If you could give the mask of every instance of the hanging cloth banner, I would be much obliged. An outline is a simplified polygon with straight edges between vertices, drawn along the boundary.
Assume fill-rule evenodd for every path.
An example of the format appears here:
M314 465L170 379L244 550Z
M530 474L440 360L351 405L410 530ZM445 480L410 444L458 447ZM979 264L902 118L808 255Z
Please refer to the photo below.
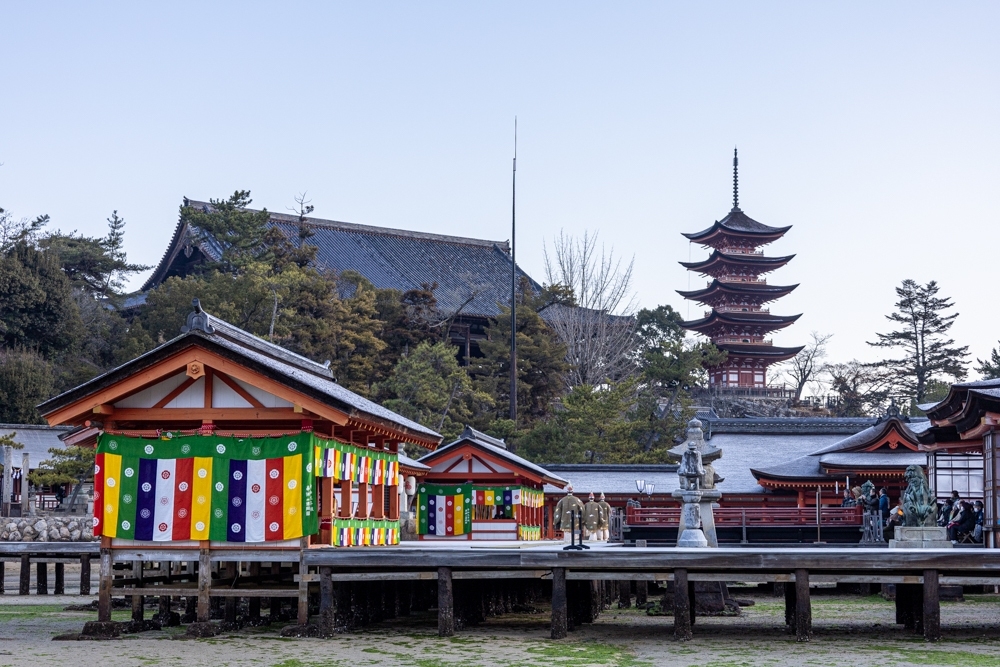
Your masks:
M314 450L308 433L269 438L244 438L197 435L152 439L100 434L95 459L95 532L105 537L150 541L210 540L232 542L263 542L295 539L318 532L318 520L315 504Z
M333 527L334 546L342 547L347 546L380 546L395 545L399 543L399 521L364 519L334 519Z
M544 495L541 490L531 489L523 486L519 491L520 500L515 500L515 504L521 504L522 506L534 508L543 506L544 502Z
M417 508L418 533L422 535L447 536L461 535L471 533L472 525L472 489L470 485L436 485L422 484L418 487Z
M313 434L311 443L314 449L317 463L315 473L317 477L333 478L336 482L347 480L358 483L397 485L399 472L398 461L398 454L386 451L378 451L368 448L326 439Z

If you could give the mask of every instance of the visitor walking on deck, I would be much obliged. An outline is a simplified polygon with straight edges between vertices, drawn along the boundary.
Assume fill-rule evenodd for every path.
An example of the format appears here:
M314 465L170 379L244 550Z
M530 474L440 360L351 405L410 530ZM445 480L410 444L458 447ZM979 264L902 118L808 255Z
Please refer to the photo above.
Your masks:
M880 515L884 525L888 522L890 511L890 504L887 489L884 487L879 490L878 506Z

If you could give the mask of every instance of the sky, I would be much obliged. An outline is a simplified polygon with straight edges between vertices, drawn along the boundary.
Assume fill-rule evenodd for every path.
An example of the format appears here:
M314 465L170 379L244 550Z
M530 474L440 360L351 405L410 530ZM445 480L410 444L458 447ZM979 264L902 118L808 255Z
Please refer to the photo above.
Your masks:
M634 287L641 307L668 304L694 319L703 311L675 294L705 281L676 264L708 255L680 235L708 227L732 208L732 150L740 147L740 207L756 221L793 228L767 252L797 256L768 281L800 286L771 308L776 314L804 313L795 325L774 335L775 345L803 345L812 331L831 335L829 361L876 360L881 353L865 344L884 331L901 280L936 281L960 314L951 333L983 359L1000 339L1000 321L989 290L1000 234L1000 80L1000 2L521 3L0 3L0 205L20 218L49 213L52 228L101 236L113 209L127 220L126 245L131 261L157 264L171 236L183 196L206 201L248 188L256 205L283 212L305 191L320 218L496 240L509 239L514 117L518 119L517 249L519 265L540 280L544 278L544 249L557 234L595 233L616 255L635 262Z

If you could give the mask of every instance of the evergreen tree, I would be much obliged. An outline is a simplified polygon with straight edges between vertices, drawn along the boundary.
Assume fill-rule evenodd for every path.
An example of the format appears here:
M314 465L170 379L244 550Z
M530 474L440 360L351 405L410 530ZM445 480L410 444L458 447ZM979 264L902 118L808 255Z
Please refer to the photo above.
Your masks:
M43 423L35 406L50 397L53 393L54 381L52 365L43 359L35 352L23 349L9 350L0 350L0 423L27 424Z
M878 341L868 343L875 347L887 349L901 349L903 353L900 357L879 362L875 366L889 371L898 389L910 395L919 404L925 401L929 382L949 378L957 381L965 378L968 353L968 346L956 346L954 340L946 337L959 313L944 314L954 306L950 299L937 296L939 288L934 280L923 286L908 278L895 290L899 299L895 305L897 310L885 318L899 325L899 329L885 334L877 333Z
M445 342L432 343L424 341L400 359L391 376L378 387L379 395L386 397L383 402L386 407L441 433L447 440L458 436L477 410L492 406L493 401L491 397L476 389L465 369L459 366L453 347Z
M547 294L533 295L522 289L517 308L517 371L518 429L525 429L550 414L554 401L566 391L566 374L569 368L566 358L566 349L545 322L539 313L552 302ZM509 431L512 425L493 424L496 420L507 421L509 416L510 374L510 308L502 306L500 315L491 322L488 340L480 341L480 349L484 356L473 360L473 372L480 390L494 397L496 406L491 413L482 415L479 426L495 434L496 426Z
M991 350L990 357L984 361L977 358L978 365L975 370L983 376L983 379L995 379L1000 378L1000 346Z
M34 349L45 357L74 348L83 332L79 309L74 299L70 282L62 271L57 256L39 250L26 243L17 243L0 258L0 341L3 347Z

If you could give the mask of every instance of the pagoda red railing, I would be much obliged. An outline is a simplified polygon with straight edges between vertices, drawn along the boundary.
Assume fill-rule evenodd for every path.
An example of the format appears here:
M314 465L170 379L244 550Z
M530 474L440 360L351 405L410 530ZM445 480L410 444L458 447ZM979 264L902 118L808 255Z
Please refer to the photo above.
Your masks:
M816 507L804 508L715 508L713 514L716 526L816 526L818 521L820 526L861 526L863 522L862 517L862 508L822 507L818 513ZM660 527L677 527L680 521L680 508L626 508L625 522L627 526Z

